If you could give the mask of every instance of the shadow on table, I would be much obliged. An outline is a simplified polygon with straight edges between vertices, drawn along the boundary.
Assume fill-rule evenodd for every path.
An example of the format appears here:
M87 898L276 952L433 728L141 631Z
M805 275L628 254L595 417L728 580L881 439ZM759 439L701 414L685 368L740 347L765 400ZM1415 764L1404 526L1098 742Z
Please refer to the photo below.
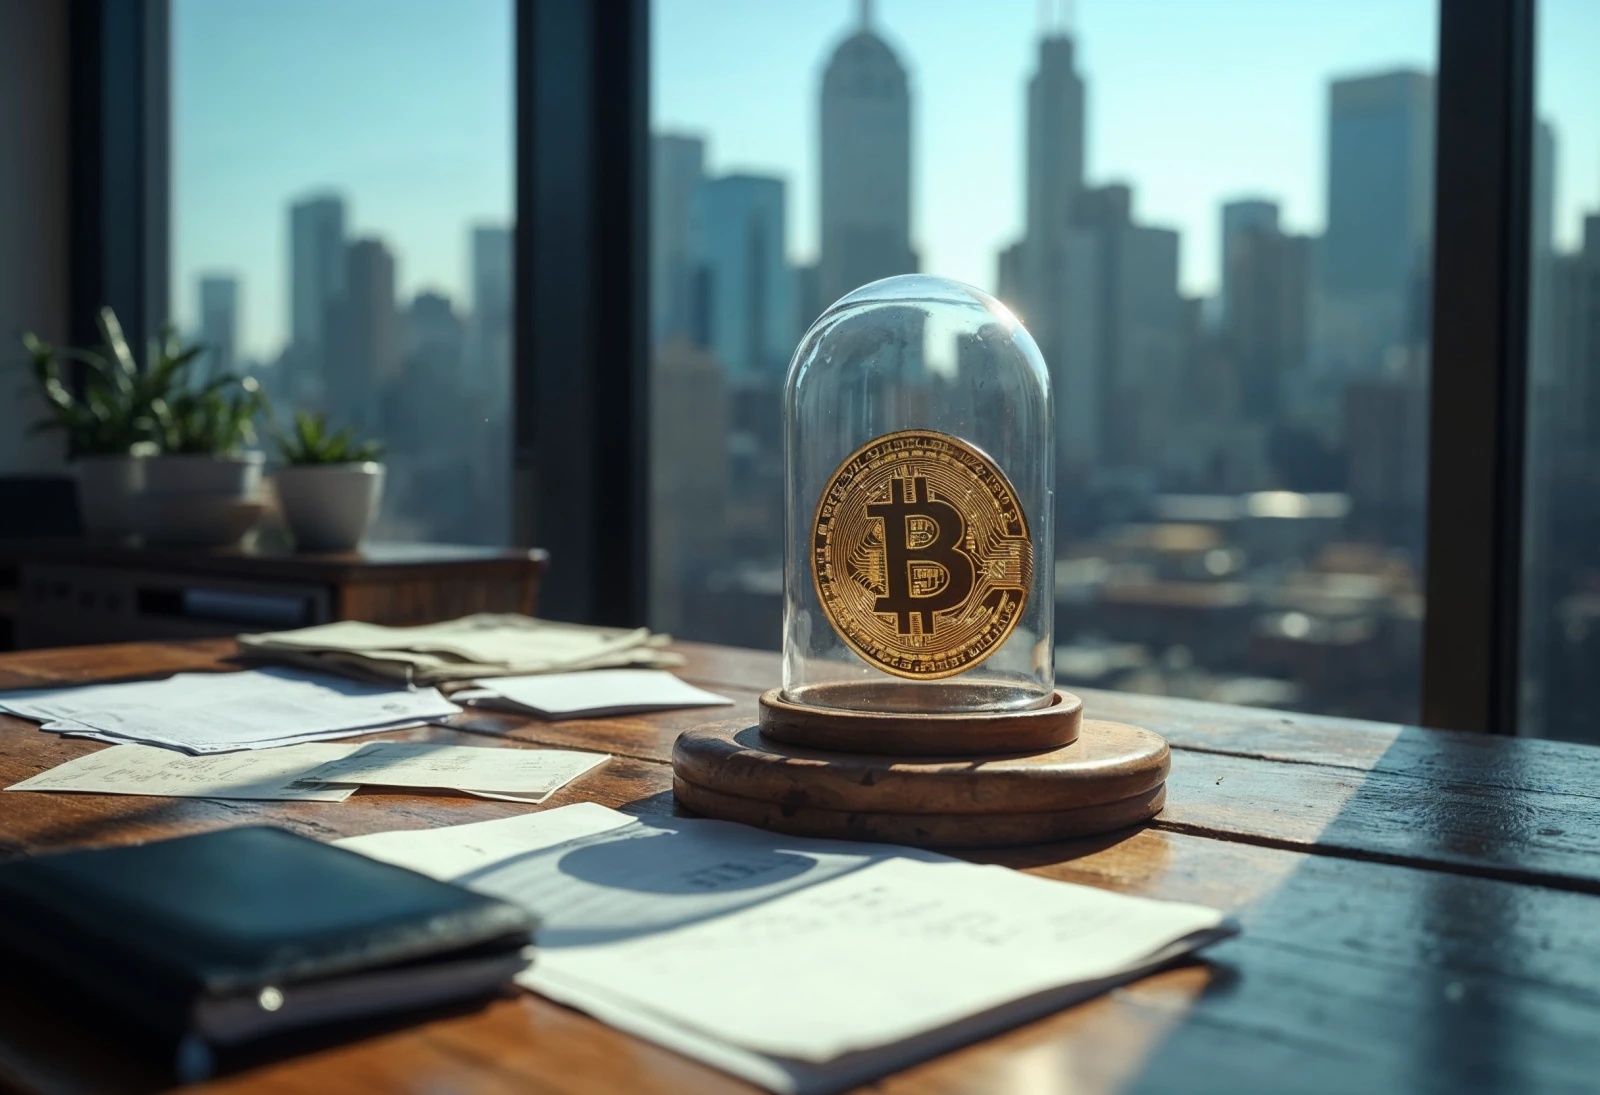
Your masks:
M273 817L273 808L286 805L280 802L161 798L144 805L130 806L127 796L83 795L85 808L102 810L47 823L19 834L20 839L0 839L0 860L23 856L167 838L232 825L257 824L282 824L281 818ZM0 794L0 807L11 805L21 806L20 794ZM106 809L106 799L114 800L115 809ZM60 798L61 792L42 792Z
M1506 748L1496 769L1484 771L1482 742L1405 727L1383 757L1407 757L1406 765L1333 770L1356 786L1314 840L1318 854L1271 852L1298 860L1278 883L1240 912L1244 933L1205 952L1208 960L1233 974L1213 980L1173 1021L1117 1088L1146 1095L1170 1093L1459 1091L1512 1093L1540 1089L1586 1089L1600 1074L1600 896L1522 883L1514 872L1520 859L1539 860L1529 841L1559 830L1540 814L1565 805L1540 798L1549 776L1523 770L1523 752ZM1203 764L1205 757L1189 754L1176 763Z
M647 814L630 825L501 858L451 880L489 892L524 900L543 918L535 940L540 948L581 946L646 936L717 918L770 901L798 889L850 873L892 856L918 858L928 855L913 848L864 851L862 845L828 840L819 851L835 851L836 855L815 855L791 848L788 837L720 822L714 838L698 827L661 814Z

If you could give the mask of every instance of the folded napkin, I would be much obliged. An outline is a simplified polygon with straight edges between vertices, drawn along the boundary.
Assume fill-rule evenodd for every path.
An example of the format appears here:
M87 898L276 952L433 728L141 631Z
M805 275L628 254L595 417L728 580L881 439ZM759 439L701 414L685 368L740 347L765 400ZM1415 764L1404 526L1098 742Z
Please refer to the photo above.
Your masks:
M482 678L603 668L664 668L683 664L683 657L665 649L671 638L645 629L603 628L546 621L520 615L482 613L443 623L411 627L395 627L347 621L288 631L237 636L242 651L250 656L362 678L419 685L438 685Z

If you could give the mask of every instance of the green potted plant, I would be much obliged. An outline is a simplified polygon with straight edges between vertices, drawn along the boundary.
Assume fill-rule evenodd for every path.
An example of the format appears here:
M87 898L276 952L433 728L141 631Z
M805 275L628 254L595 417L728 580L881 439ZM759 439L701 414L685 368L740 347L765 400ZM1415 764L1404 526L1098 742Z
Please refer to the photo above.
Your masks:
M60 430L66 438L67 454L77 469L79 506L85 530L92 534L122 534L136 530L136 503L144 487L147 458L159 449L159 418L166 408L166 399L202 349L198 346L183 347L169 327L154 341L145 369L138 368L113 309L106 307L96 317L103 344L98 352L51 345L30 332L22 337L38 389L51 414L34 425L35 430ZM81 375L75 378L69 373L72 362L82 366Z
M265 507L259 496L264 456L244 447L256 441L255 419L268 409L267 398L255 378L225 374L199 378L184 377L155 408L156 432L159 454L148 460L145 470L145 490L140 502L141 531L152 541L213 546L234 545L255 525Z
M264 457L259 451L246 451L245 446L256 442L255 420L267 407L266 397L255 378L223 374L173 391L156 409L156 435L160 453L148 466L146 477L147 490L156 493L199 493L247 498L258 494Z
M301 551L347 551L358 547L375 517L380 505L385 475L380 442L358 439L349 427L330 431L325 414L296 411L291 430L278 432L276 440L284 466L276 474L277 489L285 520Z

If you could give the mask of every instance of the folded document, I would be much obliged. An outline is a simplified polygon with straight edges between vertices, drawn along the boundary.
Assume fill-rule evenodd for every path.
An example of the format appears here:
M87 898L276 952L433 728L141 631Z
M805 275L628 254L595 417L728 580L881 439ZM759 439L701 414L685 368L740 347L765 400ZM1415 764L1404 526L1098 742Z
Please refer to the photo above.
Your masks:
M525 986L613 1025L779 1092L811 1095L842 1090L1082 1000L1232 932L1216 909L1126 896L906 848L786 837L716 820L634 817L589 803L542 813L431 831L384 833L341 841L343 846L520 904L541 917L538 963L519 978Z
M433 685L485 677L633 666L654 669L682 664L682 657L663 648L670 639L644 629L601 628L551 622L519 615L485 613L438 624L410 627L394 627L346 621L289 631L238 636L241 651L257 657L366 678Z
M474 795L538 804L575 778L610 759L606 754L566 750L471 747L422 742L373 742L303 773L300 780L313 785L351 785L458 789Z

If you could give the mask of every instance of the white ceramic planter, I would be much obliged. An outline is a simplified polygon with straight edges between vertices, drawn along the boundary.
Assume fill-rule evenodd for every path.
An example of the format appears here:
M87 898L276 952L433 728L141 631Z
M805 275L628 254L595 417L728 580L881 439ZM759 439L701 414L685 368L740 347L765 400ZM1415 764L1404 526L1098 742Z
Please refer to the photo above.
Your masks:
M145 490L154 494L204 494L236 499L254 498L259 489L264 458L260 452L231 456L167 454L149 458L145 474Z
M232 456L197 454L163 454L146 460L143 495L136 501L138 530L151 542L217 547L236 545L254 525L265 508L259 497L264 457L258 452Z
M376 515L381 501L385 472L384 464L376 462L293 466L282 468L276 475L277 490L286 522L301 551L347 551L358 547Z
M84 455L76 458L79 510L85 532L94 535L123 535L137 530L137 500L145 485L146 458L124 455Z

